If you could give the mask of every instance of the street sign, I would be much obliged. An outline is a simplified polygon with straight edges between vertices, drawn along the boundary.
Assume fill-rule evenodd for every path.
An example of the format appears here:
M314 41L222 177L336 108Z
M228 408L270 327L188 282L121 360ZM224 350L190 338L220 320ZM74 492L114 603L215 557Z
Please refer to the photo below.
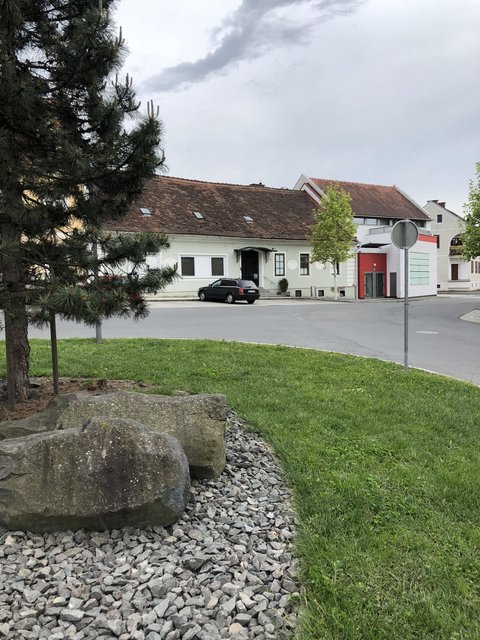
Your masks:
M403 249L409 249L415 244L418 238L418 229L414 222L410 220L400 220L392 226L391 239L392 243L398 248Z
M417 242L418 236L418 227L411 221L406 219L398 221L392 228L391 239L393 244L398 248L404 250L404 368L408 370L408 296L409 274L409 259L408 250Z

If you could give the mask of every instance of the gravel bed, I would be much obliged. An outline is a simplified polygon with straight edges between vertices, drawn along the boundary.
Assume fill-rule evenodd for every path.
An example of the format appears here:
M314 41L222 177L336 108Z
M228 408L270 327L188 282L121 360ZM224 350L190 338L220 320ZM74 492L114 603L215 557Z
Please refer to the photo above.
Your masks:
M215 480L193 482L191 499L183 518L170 528L154 527L141 530L129 528L104 532L69 531L43 535L0 530L0 637L15 640L45 638L52 640L112 639L131 640L217 640L221 638L271 640L291 638L294 634L299 589L295 562L290 554L295 522L289 492L285 486L281 471L265 443L257 436L245 430L232 414L227 435L227 466L221 477Z

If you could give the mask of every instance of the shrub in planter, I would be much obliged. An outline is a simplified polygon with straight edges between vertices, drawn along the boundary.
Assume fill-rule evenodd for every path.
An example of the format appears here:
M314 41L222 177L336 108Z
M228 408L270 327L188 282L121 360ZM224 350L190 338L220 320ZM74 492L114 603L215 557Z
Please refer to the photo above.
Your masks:
M280 291L281 294L285 295L288 289L288 280L285 278L283 278L279 280L278 284Z

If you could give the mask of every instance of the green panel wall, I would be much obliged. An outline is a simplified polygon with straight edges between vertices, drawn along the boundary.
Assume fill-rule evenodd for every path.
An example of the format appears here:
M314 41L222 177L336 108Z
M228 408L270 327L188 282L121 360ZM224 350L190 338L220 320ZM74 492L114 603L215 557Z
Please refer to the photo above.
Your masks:
M420 285L429 284L430 278L430 257L428 253L416 252L411 252L409 256L409 283L413 285Z

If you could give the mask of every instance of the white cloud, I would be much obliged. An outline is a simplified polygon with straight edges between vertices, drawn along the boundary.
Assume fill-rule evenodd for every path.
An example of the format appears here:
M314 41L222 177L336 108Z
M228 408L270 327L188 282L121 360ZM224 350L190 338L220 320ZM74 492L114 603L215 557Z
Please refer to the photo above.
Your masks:
M170 4L144 0L122 0L119 16L131 52L126 68L133 73L140 99L156 98L165 125L167 161L173 175L210 180L247 183L261 180L273 186L292 186L301 173L324 177L398 185L422 204L431 197L446 200L448 206L460 213L480 152L478 60L480 52L477 26L480 22L480 4L475 0L421 0L371 0L330 5L343 13L325 21L327 4L289 0L274 1L182 0ZM187 90L160 91L166 86L178 86L186 82Z

